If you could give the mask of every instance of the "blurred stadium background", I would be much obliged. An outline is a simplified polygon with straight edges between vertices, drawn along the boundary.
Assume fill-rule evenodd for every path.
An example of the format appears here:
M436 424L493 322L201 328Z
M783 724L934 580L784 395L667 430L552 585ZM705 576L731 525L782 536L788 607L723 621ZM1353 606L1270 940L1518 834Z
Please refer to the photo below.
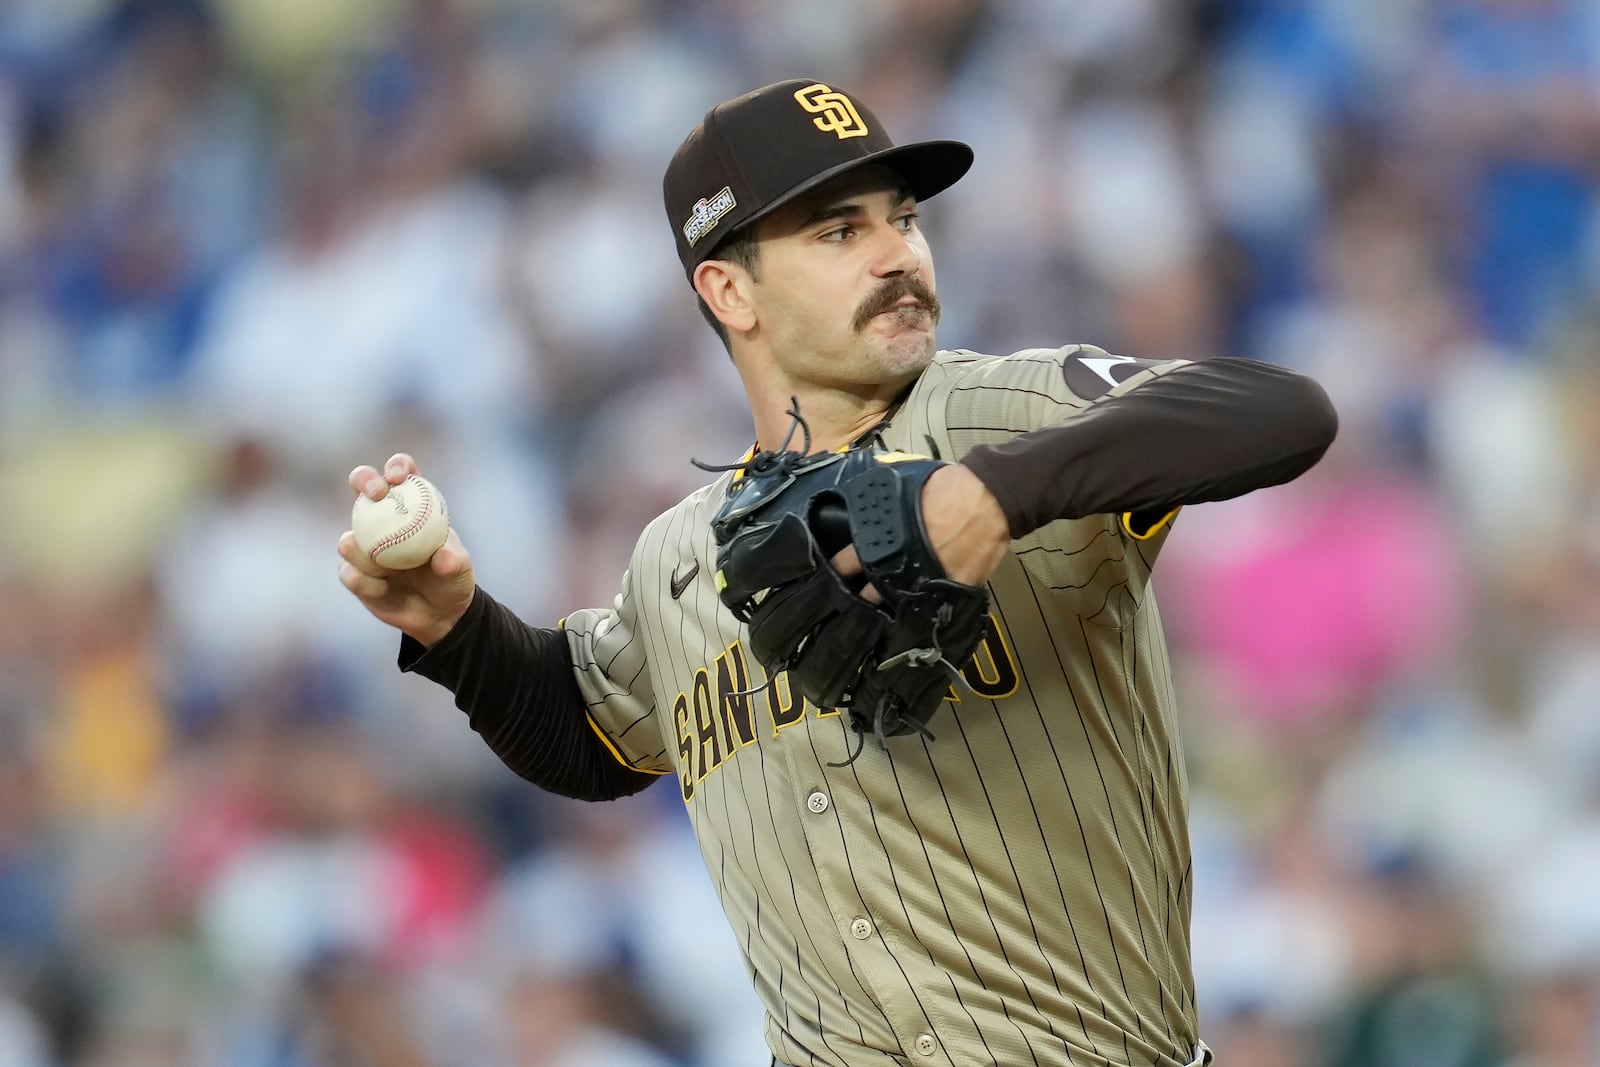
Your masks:
M757 1067L761 1023L672 789L595 807L543 798L493 761L440 690L393 670L395 643L336 583L334 543L348 516L347 470L406 448L442 486L488 587L537 622L610 599L638 528L701 478L687 459L737 454L750 436L736 379L684 286L659 205L659 174L678 139L715 100L784 76L814 76L861 92L899 139L950 134L977 147L975 171L926 210L946 303L945 344L993 351L1082 340L1133 356L1251 355L1314 373L1336 398L1344 431L1330 458L1298 484L1183 515L1157 577L1180 668L1194 785L1197 963L1206 1034L1226 1067L1594 1067L1600 1044L1600 6L1585 0L0 0L0 1067Z

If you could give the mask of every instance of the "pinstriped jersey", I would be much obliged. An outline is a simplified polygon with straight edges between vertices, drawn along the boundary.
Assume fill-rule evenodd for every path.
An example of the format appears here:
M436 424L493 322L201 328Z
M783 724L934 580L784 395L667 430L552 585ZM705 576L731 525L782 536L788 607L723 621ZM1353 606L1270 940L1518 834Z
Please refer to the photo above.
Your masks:
M811 707L779 675L769 679L748 652L747 631L717 599L711 519L734 475L725 474L652 522L642 534L613 608L574 612L563 623L593 729L622 763L669 777L684 798L704 859L768 1015L767 1038L778 1059L799 1065L889 1067L893 1064L1183 1067L1199 1046L1189 949L1191 895L1186 782L1166 649L1150 575L1167 529L1139 530L1124 516L1058 520L1016 541L990 583L990 621L984 642L962 671L973 692L954 691L928 724L934 736L868 740L858 759L846 762L860 740L837 710ZM968 449L1073 418L1103 397L1125 393L1182 364L1131 361L1086 346L994 357L963 351L940 352L880 432L885 447L958 460Z

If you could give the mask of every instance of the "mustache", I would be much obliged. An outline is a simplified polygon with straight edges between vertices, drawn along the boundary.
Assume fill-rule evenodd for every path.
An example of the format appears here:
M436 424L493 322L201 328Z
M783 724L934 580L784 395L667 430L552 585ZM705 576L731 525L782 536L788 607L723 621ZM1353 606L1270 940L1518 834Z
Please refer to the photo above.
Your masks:
M863 331L875 316L891 309L895 303L907 296L911 296L921 304L935 324L939 321L941 309L938 299L931 288L921 279L914 275L902 275L888 279L860 306L851 325L856 332Z

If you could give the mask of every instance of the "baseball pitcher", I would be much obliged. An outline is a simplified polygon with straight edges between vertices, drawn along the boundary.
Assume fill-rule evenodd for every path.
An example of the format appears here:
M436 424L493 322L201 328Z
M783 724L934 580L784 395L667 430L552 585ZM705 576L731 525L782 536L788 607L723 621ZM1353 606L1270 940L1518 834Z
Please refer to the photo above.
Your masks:
M1188 935L1193 887L1180 722L1151 574L1180 509L1294 479L1323 456L1337 423L1323 390L1306 378L1246 359L1136 361L1078 343L997 356L935 347L939 307L933 258L917 219L920 205L959 179L973 160L968 146L948 140L896 145L861 100L828 84L795 79L713 107L665 169L665 205L685 275L746 387L758 440L744 457L717 457L715 479L645 527L612 606L572 611L554 628L525 624L481 589L455 533L425 566L383 569L342 538L341 579L377 617L401 630L400 666L449 687L472 727L517 772L547 790L590 800L616 799L663 779L680 794L765 1010L774 1064L816 1066L1182 1067L1211 1062L1198 1028ZM417 468L406 455L350 474L352 490L376 498Z

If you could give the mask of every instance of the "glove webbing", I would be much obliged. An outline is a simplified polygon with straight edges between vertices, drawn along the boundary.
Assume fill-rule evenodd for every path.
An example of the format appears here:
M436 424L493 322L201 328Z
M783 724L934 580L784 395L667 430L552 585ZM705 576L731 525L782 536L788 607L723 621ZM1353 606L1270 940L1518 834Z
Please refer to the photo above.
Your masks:
M941 666L963 690L976 695L964 675L948 660L938 642L938 629L950 620L953 611L949 605L940 605L932 634L933 643L931 647L907 649L878 664L875 670L881 672L901 665L930 666ZM881 751L887 752L884 724L889 715L885 707L886 701L881 701L873 713L872 730ZM852 765L864 750L865 732L857 731L857 744L855 750L846 760L837 763L829 762L828 767L840 768ZM920 719L905 719L926 740L935 740L936 736Z

